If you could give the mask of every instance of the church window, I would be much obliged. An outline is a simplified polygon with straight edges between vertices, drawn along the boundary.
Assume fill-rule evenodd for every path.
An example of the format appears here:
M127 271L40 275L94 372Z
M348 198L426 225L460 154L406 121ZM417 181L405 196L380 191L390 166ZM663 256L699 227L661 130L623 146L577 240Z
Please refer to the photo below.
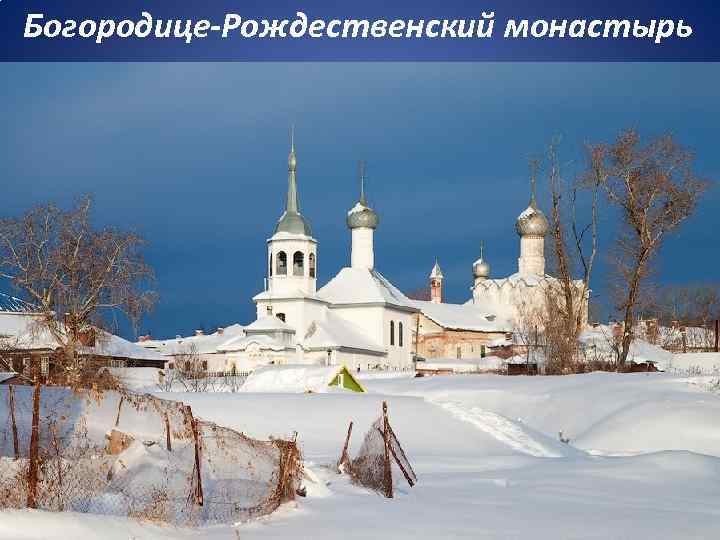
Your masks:
M285 322L286 317L284 313L277 313L277 318L284 322Z
M394 345L395 341L395 325L394 321L390 321L390 345Z
M316 254L312 253L309 256L309 275L312 279L316 277L316 266L315 255Z
M403 331L403 326L402 322L398 322L398 343L399 347L403 347L403 338L404 340Z
M273 261L272 252L269 257L269 276L272 277L273 273Z
M293 256L293 276L304 276L304 254L300 251L296 251Z
M281 251L277 254L276 263L276 271L277 275L287 275L287 256L285 252Z
M462 357L462 350L460 346L457 346L456 351L456 355L457 359L461 359Z

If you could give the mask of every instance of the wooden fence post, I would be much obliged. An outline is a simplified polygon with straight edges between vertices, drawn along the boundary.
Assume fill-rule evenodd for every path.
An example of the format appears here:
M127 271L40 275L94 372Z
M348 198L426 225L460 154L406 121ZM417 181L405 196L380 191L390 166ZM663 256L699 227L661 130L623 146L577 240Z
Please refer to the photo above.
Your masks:
M346 438L341 455L340 459L337 465L338 472L342 472L341 467L347 467L347 472L350 472L351 465L351 461L348 452L350 439L354 422L350 421Z
M124 397L122 394L119 401L118 408L115 423L115 427L118 427L120 419L122 404L123 406Z
M190 405L185 407L186 416L189 421L194 440L195 454L195 466L194 485L195 483L193 494L195 502L198 506L203 506L203 495L201 473L201 459L200 450L201 452L198 428L198 422L194 419Z
M387 411L387 404L384 400L382 405L383 411L383 428L384 450L384 473L383 477L384 481L385 495L388 498L393 498L392 472L390 450L389 427L389 423Z
M38 472L39 450L39 428L40 406L40 384L38 380L35 385L33 395L33 402L32 425L29 453L29 461L27 483L28 487L26 507L30 508L37 508L37 490Z
M9 402L11 425L13 441L14 452L14 456L15 460L19 459L19 446L17 429L15 413L15 397L14 386L10 384L9 389Z
M168 451L172 451L171 442L171 436L169 420L167 412L165 412L164 415L165 424L166 432L166 448Z

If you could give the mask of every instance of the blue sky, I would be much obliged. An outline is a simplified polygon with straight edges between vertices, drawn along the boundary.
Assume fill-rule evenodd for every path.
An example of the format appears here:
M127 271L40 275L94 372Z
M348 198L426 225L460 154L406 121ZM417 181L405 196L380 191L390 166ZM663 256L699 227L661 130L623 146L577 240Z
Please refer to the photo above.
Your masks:
M697 154L696 169L707 178L720 178L719 64L272 64L130 64L102 64L3 64L0 98L0 158L4 167L4 214L15 215L40 202L52 201L67 205L84 192L94 195L97 221L136 230L148 239L147 256L157 273L161 301L141 329L160 337L254 319L252 296L263 288L266 240L283 209L286 186L289 124L295 123L301 210L309 219L319 243L319 281L321 285L349 262L349 237L344 216L357 198L356 160L368 161L368 198L382 219L376 234L376 267L405 292L423 287L436 256L444 270L447 300L458 302L468 299L472 265L483 239L494 277L515 272L518 246L513 223L528 201L527 158L542 153L552 137L562 136L561 152L568 176L580 169L582 142L609 140L622 128L635 127L648 137L670 132ZM717 281L720 195L716 188L708 193L696 215L668 242L657 264L660 279L676 283ZM592 285L600 296L607 285L602 257ZM614 222L606 213L602 247L607 249Z

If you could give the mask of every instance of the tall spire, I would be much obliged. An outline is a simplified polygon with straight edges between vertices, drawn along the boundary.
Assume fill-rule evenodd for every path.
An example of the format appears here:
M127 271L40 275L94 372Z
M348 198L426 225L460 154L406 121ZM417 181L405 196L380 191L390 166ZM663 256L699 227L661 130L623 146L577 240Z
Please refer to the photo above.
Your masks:
M480 259L482 260L484 256L484 241L481 241L480 244Z
M360 199L359 201L362 206L367 206L367 202L364 189L366 164L362 159L359 163L359 169L360 191Z
M288 189L286 209L286 213L299 213L299 206L297 190L296 171L297 160L295 152L294 141L294 124L290 130L291 147L288 159Z
M275 233L282 232L294 234L299 234L307 236L312 236L310 225L300 213L298 197L298 191L296 175L297 160L295 152L294 137L294 126L292 126L290 132L290 152L288 158L288 186L286 208L275 228Z

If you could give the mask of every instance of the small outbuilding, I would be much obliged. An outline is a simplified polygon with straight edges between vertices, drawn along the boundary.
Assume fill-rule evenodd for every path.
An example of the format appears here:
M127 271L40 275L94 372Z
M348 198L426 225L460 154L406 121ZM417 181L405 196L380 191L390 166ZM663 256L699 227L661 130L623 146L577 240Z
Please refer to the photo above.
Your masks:
M244 392L315 393L321 393L341 389L357 392L363 392L367 391L344 365L332 366L300 365L285 365L283 366L269 366L256 369L248 378L240 390Z

